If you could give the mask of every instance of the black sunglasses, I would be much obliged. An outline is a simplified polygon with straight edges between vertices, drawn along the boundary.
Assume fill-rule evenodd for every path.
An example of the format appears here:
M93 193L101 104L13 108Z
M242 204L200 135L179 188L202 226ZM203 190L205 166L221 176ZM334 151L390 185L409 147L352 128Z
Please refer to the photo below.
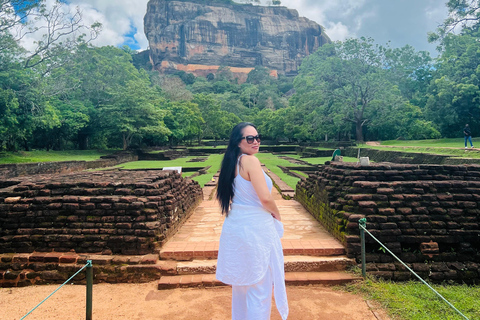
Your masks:
M245 139L246 139L246 140L248 144L252 144L254 141L255 139L259 144L261 141L261 136L259 135L254 136L250 135L248 136L246 136L242 138L242 140Z

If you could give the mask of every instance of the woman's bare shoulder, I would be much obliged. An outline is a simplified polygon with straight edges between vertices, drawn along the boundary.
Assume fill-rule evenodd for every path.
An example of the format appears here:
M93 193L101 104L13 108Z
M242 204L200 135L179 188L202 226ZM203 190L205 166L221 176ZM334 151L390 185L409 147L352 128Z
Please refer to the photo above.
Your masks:
M243 155L241 159L243 165L250 166L260 166L260 161L253 155Z

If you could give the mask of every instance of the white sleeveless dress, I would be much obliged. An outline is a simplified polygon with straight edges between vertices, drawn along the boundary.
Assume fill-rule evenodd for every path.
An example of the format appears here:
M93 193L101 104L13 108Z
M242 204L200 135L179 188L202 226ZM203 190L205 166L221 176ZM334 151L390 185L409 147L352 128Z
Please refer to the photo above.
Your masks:
M280 239L283 235L283 223L273 218L271 214L263 208L259 199L250 181L246 180L238 173L234 181L234 196L230 210L223 224L219 248L216 273L216 278L221 282L235 286L252 286L258 283L264 283L263 279L267 276L267 272L271 272L275 302L282 319L287 319L288 313L288 303L286 294L283 251ZM273 185L271 180L263 171L270 193ZM272 284L266 283L267 286Z

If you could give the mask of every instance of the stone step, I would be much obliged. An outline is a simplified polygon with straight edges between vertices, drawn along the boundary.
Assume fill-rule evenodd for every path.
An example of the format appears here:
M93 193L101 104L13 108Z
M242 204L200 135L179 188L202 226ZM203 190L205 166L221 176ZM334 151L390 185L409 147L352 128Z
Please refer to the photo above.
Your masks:
M356 264L354 260L350 259L345 256L316 257L312 256L285 256L284 259L286 272L316 272L339 271L346 270L348 267ZM192 261L178 261L176 267L176 272L178 275L199 274L215 274L216 268L217 260L194 260Z
M200 241L196 242L180 241L169 241L160 251L160 258L164 260L168 260L187 261L197 259L216 259L218 254L219 241ZM285 256L297 255L310 256L337 256L345 254L345 249L340 243L333 239L325 239L296 240L282 239L283 252Z
M324 285L338 285L362 279L363 278L344 272L286 272L285 279L286 284L290 286L299 285L319 284ZM217 280L216 279L214 274L197 274L193 275L162 276L157 285L159 290L179 288L196 287L226 286L225 284Z

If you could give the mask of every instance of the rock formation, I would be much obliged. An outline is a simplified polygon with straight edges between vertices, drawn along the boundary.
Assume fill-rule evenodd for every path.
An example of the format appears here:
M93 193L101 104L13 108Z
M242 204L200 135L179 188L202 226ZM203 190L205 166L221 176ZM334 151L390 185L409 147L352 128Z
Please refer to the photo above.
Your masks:
M263 66L282 74L296 74L303 58L314 51L320 46L330 41L320 25L306 18L300 17L297 11L283 7L268 7L239 4L227 1L175 0L150 0L144 20L145 31L150 47L150 60L155 69L163 71L181 70L204 76L210 72L215 73L219 66L230 66L234 73L247 73L256 66Z

